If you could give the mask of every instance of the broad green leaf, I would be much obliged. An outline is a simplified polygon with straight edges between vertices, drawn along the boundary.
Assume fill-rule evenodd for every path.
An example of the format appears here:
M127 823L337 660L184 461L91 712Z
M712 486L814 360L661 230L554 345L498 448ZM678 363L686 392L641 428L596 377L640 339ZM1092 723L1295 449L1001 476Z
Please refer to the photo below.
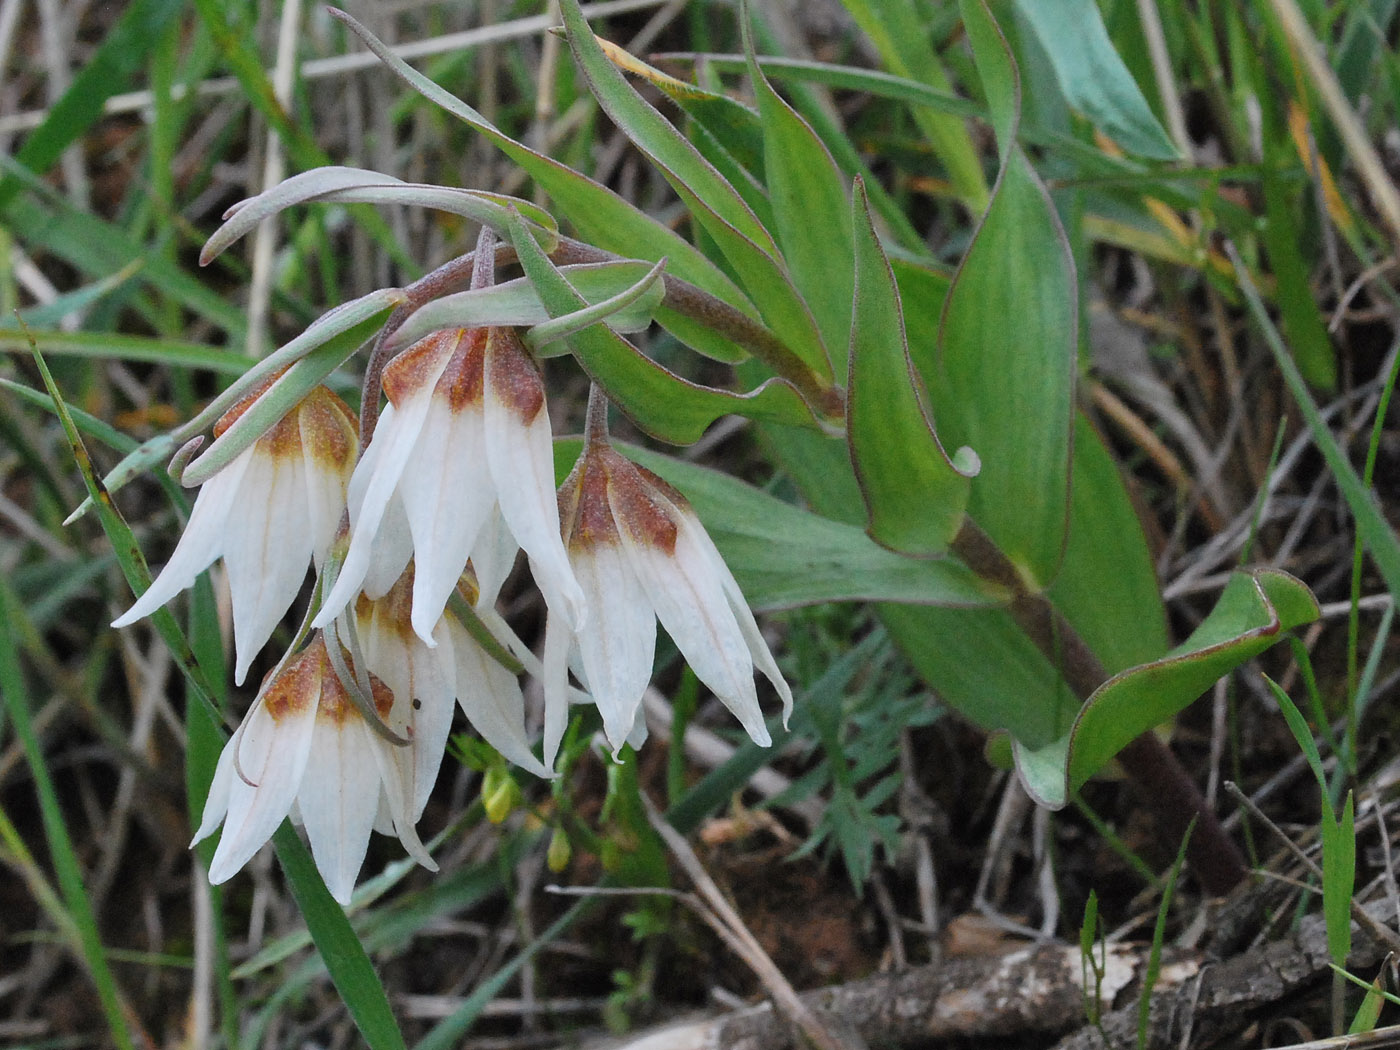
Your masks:
M608 393L615 403L644 431L671 444L688 444L698 440L713 421L723 415L736 414L794 425L811 424L816 417L796 389L785 380L773 379L746 393L738 394L696 384L677 376L653 362L615 332L600 323L568 336L569 344L580 364ZM522 222L515 221L511 234L522 267L552 316L562 317L588 305L535 243Z
M618 450L675 486L691 503L751 604L759 608L781 608L835 601L893 601L969 607L992 605L1004 599L995 588L981 582L955 559L911 559L888 550L873 542L858 526L828 519L780 500L727 475L635 446L618 445ZM556 440L556 473L564 479L579 454L581 443L577 438Z
M897 75L917 82L943 95L952 96L951 87L929 35L925 21L913 0L843 0L843 4L880 53L884 65ZM975 212L985 208L988 198L987 186L978 153L963 122L944 112L917 110L914 114L915 121L935 153L947 168L954 186L968 208Z
M1085 414L1076 413L1069 534L1063 566L1047 593L1054 605L1064 614L1110 674L1159 658L1170 646L1156 570L1141 523L1116 462Z
M750 294L767 324L807 366L826 378L832 374L828 354L809 309L792 284L773 239L736 191L675 127L637 93L605 55L583 17L576 0L561 0L560 8L572 52L601 108L626 136L651 159L721 251Z
M1066 535L1077 347L1077 288L1072 256L1053 204L1014 136L1014 119L1003 135L1004 164L987 211L960 266L945 302L937 376L926 378L940 432L947 446L970 445L981 459L981 472L972 487L969 513L1018 568L1031 588L1048 586L1059 567ZM1015 72L1004 39L979 0L963 4L985 84L999 83L1014 93Z
M942 555L964 522L970 482L977 470L975 451L963 448L951 461L939 440L927 407L921 379L913 367L907 345L899 291L873 225L862 183L858 181L852 206L855 241L855 297L850 329L849 380L847 394L847 432L852 462L867 509L869 534L878 542L902 553L925 556Z
M827 149L805 120L775 92L755 60L748 4L743 2L739 11L750 78L759 104L765 172L775 231L793 282L811 310L832 357L836 375L846 369L845 354L850 330L854 276L851 264L853 244L852 211L844 180Z
M552 198L553 205L592 245L624 255L655 261L668 259L668 272L692 283L755 319L759 315L741 290L694 245L612 191L558 161L533 150L504 134L475 110L402 61L362 25L343 12L332 10L331 15L345 23L381 60L387 68L417 92L479 132L516 163ZM748 355L714 332L675 312L661 308L657 320L698 351L723 361L741 360Z
M1110 40L1097 4L1092 0L1016 0L1017 10L1033 30L1052 63L1060 87L1069 103L1130 153L1159 160L1178 160L1181 156L1150 109L1146 99Z
M1117 674L1097 690L1087 702L1072 731L1067 775L1071 790L1078 788L1138 735L1164 723L1195 700L1219 678L1280 640L1283 632L1316 619L1319 613L1316 601L1304 584L1277 569L1234 574L1211 613L1183 644L1163 658Z

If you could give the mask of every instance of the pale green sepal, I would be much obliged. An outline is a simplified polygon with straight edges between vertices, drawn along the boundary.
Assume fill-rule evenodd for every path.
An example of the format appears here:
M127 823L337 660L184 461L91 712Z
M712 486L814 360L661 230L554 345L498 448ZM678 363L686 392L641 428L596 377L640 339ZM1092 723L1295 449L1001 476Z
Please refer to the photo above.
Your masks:
M276 380L255 402L214 441L207 451L185 469L181 481L186 487L201 484L250 447L333 371L351 357L385 322L392 307L383 307L366 319L342 330L305 355Z
M698 441L710 424L723 415L734 414L796 426L831 425L819 417L786 379L771 379L743 395L692 383L662 368L604 325L593 324L568 336L569 346L581 365L640 429L665 442L682 445ZM521 265L548 310L557 317L573 313L588 305L534 242L521 219L514 218L511 235Z
M1071 736L1066 734L1037 748L1031 748L1012 737L1011 744L1017 775L1028 795L1040 805L1053 810L1063 808L1068 800L1065 772Z
M971 477L977 473L978 457L969 447L957 450L961 468L946 454L935 430L920 380L910 360L899 293L893 274L876 233L862 181L857 178L853 203L855 289L850 334L847 429L851 460L866 506L869 535L883 545L906 554L928 557L943 554L965 520Z
M664 258L652 266L637 282L608 298L533 326L523 335L523 341L536 355L553 343L560 343L570 336L594 324L603 323L615 331L632 331L644 329L664 294L664 285L661 279L666 262ZM613 322L621 318L630 326L624 327ZM562 354L568 352L567 346L559 346L557 353ZM578 292L579 286L570 279L570 284ZM633 312L630 318L623 315L629 310ZM634 322L639 316L641 324Z
M445 328L494 326L507 327L529 327L549 322L551 317L527 278L518 278L501 284L442 296L422 306L410 316L384 341L385 348L391 351L409 345L431 333ZM664 285L660 281L644 284L656 267L646 262L630 261L566 265L558 268L589 304L599 305L635 290L638 294L609 308L602 318L594 317L587 324L602 319L610 328L620 332L643 331L649 326L664 295ZM565 351L553 348L541 356L552 356Z
M1149 107L1144 95L1112 43L1095 0L1016 0L1017 8L1047 53L1066 100L1128 152L1159 160L1180 160L1180 154Z
M379 289L359 298L332 308L312 323L299 335L261 361L253 362L247 371L217 396L199 413L171 434L178 441L183 441L209 428L230 408L273 374L296 363L347 331L358 331L364 328L366 322L377 317L381 326L391 311L403 301L403 293L397 289Z
M225 213L225 222L209 239L201 253L200 263L206 265L263 221L294 205L316 201L341 203L410 204L451 212L491 226L504 233L506 212L513 206L533 222L557 236L557 226L547 212L525 200L484 191L405 183L395 177L367 170L347 167L324 167L297 174L258 195L231 206Z

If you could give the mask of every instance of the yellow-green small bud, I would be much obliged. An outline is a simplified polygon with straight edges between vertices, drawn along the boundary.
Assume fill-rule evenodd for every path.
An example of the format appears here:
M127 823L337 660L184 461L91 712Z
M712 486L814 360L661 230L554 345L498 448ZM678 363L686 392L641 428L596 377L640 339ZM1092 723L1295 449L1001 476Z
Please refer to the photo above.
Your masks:
M494 767L484 775L482 790L482 800L487 818L494 824L499 824L509 815L519 800L520 794L517 784L501 767Z
M562 828L556 828L553 832L547 853L547 865L550 871L556 874L562 873L567 867L571 858L572 847L568 837Z

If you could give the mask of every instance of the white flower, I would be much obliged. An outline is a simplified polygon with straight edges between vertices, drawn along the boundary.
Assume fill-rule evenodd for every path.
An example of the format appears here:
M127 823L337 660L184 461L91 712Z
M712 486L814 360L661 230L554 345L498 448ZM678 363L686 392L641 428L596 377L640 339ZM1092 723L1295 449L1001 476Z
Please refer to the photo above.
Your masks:
M252 857L289 814L304 825L313 857L334 899L348 904L382 800L396 833L410 854L431 871L437 868L414 831L404 775L393 752L402 749L370 725L356 707L332 665L323 635L319 633L271 682L221 753L195 843L201 841L223 823L224 829L209 869L210 882L218 885L232 876ZM389 719L394 700L385 684L371 678L374 705L380 718Z
M584 601L561 542L553 478L552 441L541 374L514 330L504 328L448 329L424 338L394 359L384 371L383 386L389 402L348 490L352 536L344 563L315 623L324 627L362 590L375 597L397 577L411 555L416 565L411 620L415 632L429 647L437 644L434 630L469 558L500 565L502 536L496 516L515 543L527 552L534 576L551 610L572 625L582 620Z
M518 679L491 657L452 614L442 615L432 634L437 646L431 648L414 632L410 620L414 572L412 565L383 597L372 600L362 594L355 607L358 633L368 671L383 681L394 696L394 706L387 723L398 733L401 725L412 725L410 745L393 750L411 801L409 812L415 822L421 815L438 773L452 721L454 697L479 735L507 759L543 777L548 772L530 750L524 727L524 701Z
M732 575L684 497L658 477L619 455L593 427L595 412L590 403L590 437L574 470L560 489L560 511L569 558L591 611L588 621L571 629L550 613L544 655L546 708L545 761L551 765L567 720L567 671L572 666L601 712L606 736L616 751L636 728L642 698L651 675L658 618L700 679L739 720L754 741L766 746L771 742L758 702L754 677L755 665L772 683L782 699L785 719L793 698Z
M357 447L357 427L348 407L328 389L318 387L259 439L201 487L187 525L171 557L150 587L112 626L122 628L157 610L186 588L217 558L224 557L232 598L236 658L235 679L241 685L251 663L301 589L309 562L319 565L333 539L342 514ZM253 404L261 390L238 402L214 427L216 438Z

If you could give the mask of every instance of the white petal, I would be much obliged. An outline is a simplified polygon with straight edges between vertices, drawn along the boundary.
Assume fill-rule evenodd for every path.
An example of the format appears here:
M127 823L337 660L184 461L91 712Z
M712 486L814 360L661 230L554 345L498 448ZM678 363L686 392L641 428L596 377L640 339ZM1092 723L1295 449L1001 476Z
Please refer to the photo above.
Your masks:
M488 352L486 359L486 391L483 401L486 453L501 513L519 546L530 556L532 572L550 608L559 608L571 627L580 624L585 614L584 595L572 571L561 537L553 456L553 441L547 410L541 408L529 425L523 425L515 411L492 394L491 368L498 355Z
M221 752L205 803L200 824L191 841L191 847L206 838L222 823L227 812L232 781L235 777L234 758L242 733L241 724Z
M479 610L493 607L506 580L514 567L519 547L501 515L500 508L496 504L485 521L472 548L471 560L476 576L479 593L477 604Z
M438 866L419 838L408 810L411 801L405 793L403 783L397 775L398 770L394 759L390 752L397 750L396 746L378 737L373 737L373 756L383 788L381 796L392 820L392 824L399 840L411 857L430 871L438 871ZM366 733L373 732L366 726Z
M261 702L250 714L239 737L236 733L238 765L229 784L228 808L223 834L210 866L209 877L212 884L220 884L238 871L271 836L290 810L303 778L311 748L317 704L308 702L301 709L274 720Z
M364 455L355 468L348 490L348 502L351 519L351 537L345 561L312 626L324 627L355 598L370 568L374 542L405 465L412 456L432 402L432 387L450 359L450 353L444 353L434 365L430 379L396 410L393 404L386 408Z
M149 587L128 610L113 622L112 627L125 627L155 611L184 589L192 585L198 577L224 550L225 526L230 510L239 501L242 480L253 457L251 449L237 457L201 487L185 528L170 559Z
M738 719L755 741L766 746L772 743L757 700L751 653L715 569L716 564L693 539L694 531L683 518L678 524L674 554L633 538L624 527L621 539L659 619L697 675Z
M245 477L243 488L246 497L230 511L226 527L225 556L232 601L236 656L235 683L242 684L251 663L296 598L304 582L314 549L300 461L285 457L257 456Z
M372 732L357 712L348 711L338 720L322 716L317 720L314 741L296 799L315 861L333 897L342 904L348 904L367 850L370 832L374 823L381 787L375 768Z
M494 504L489 485L489 474L481 453L481 415L475 410L454 412L444 398L436 398L423 428L418 453L405 468L398 484L413 538L415 572L412 614L413 628L426 643L433 646L433 631L465 567L475 541Z
M361 586L364 593L372 599L383 597L393 586L406 569L413 555L413 545L407 518L397 489L385 509L371 548L369 565Z
M603 718L605 733L614 751L620 750L632 728L637 710L651 677L655 649L656 619L644 587L627 563L619 546L602 545L573 555L573 570L584 592L591 615L574 632L588 687Z
M567 660L572 640L571 633L557 616L549 614L547 620L543 658L542 679L545 703L544 735L544 766L553 772L559 747L569 719L568 676Z
M496 661L455 621L449 619L447 626L452 645L457 699L468 719L483 739L507 759L540 776L548 776L548 771L530 750L524 727L524 702L518 679Z
M315 565L319 569L325 554L334 538L346 508L347 488L347 477L334 470L304 444L303 472L311 542Z
M668 501L668 505L674 509L686 532L688 541L704 552L721 584L757 669L767 677L782 701L783 709L783 723L785 728L793 708L793 695L764 638L737 582L725 563L722 556L692 510L676 506Z

